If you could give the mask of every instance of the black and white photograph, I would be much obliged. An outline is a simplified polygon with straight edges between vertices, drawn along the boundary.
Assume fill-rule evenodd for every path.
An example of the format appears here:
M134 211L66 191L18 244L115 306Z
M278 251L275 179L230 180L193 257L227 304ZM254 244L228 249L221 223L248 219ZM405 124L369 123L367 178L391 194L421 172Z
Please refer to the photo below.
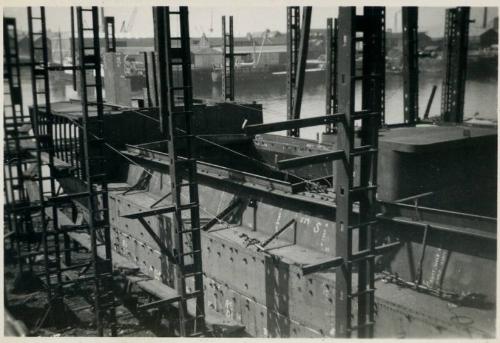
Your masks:
M115 1L19 2L6 0L3 6L3 264L3 337L36 340L40 337L199 338L454 339L495 339L497 335L498 33L498 3L366 2L305 1L123 2Z

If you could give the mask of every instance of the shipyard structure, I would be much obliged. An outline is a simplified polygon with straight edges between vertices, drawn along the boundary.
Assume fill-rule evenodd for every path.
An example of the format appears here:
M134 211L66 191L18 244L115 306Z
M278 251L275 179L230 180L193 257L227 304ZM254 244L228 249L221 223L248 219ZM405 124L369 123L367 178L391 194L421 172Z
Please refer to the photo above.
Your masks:
M126 106L115 100L124 94L116 56L114 17L101 17L99 8L67 8L72 30L72 62L68 65L49 64L45 7L28 7L29 62L20 62L15 18L4 17L4 290L5 335L246 337L387 337L391 338L496 337L497 123L464 119L464 101L470 7L446 9L441 114L435 117L428 114L433 95L425 112L418 109L418 8L402 8L403 28L404 121L396 126L385 124L385 7L340 7L337 17L326 22L325 112L300 117L312 8L287 7L287 111L279 122L263 122L263 106L257 102L237 102L238 86L235 82L235 53L232 17L223 18L221 97L211 102L193 99L188 7L153 7L155 51L144 53L146 83L142 93ZM68 72L78 99L51 102L51 73ZM300 129L313 126L324 127L320 140L300 139ZM32 94L21 88L20 67L29 67ZM99 38L102 30L105 35L104 46Z

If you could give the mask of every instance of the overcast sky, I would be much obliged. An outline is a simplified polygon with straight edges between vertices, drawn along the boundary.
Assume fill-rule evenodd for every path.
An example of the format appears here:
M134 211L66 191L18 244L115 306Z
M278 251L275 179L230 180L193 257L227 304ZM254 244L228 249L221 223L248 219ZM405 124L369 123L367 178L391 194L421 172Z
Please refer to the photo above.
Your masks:
M286 32L286 11L284 6L260 7L225 6L225 7L189 7L190 33L191 37L199 37L203 32L208 36L221 36L221 15L234 15L234 35L241 36L249 32L258 32L267 29ZM153 33L152 7L104 7L105 16L114 16L117 36L142 37L151 37ZM435 37L442 36L444 29L444 7L420 7L419 12L419 23L420 31L425 31L431 36ZM69 31L70 23L69 8L57 7L46 7L47 25L48 29L54 31ZM313 7L311 28L326 28L326 17L337 17L338 7ZM401 9L397 7L387 7L386 20L388 29L401 31ZM13 16L17 18L18 30L27 31L27 15L26 8L4 8L4 16ZM472 7L471 12L471 18L477 21L471 25L482 26L484 7ZM488 8L488 21L498 15L497 8ZM120 28L125 20L126 26L130 24L131 28L128 33L121 33ZM135 21L131 19L135 10Z

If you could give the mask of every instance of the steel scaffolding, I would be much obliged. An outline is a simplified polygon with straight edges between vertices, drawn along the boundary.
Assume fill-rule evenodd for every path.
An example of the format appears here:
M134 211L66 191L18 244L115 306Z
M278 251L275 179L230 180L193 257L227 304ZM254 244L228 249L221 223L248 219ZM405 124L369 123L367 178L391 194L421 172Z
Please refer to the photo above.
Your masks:
M187 7L180 7L178 11L171 11L169 7L154 7L156 45L155 50L158 55L160 123L161 130L168 142L172 205L146 212L130 214L124 217L139 219L144 227L148 227L148 223L142 218L163 213L172 213L172 232L173 252L166 248L162 249L175 267L175 275L177 295L162 302L177 302L179 310L179 335L184 336L199 336L205 333L205 320L201 241L197 177L196 170L196 157L195 136L192 130L193 101L188 12ZM191 318L188 314L188 301L194 302L195 312ZM179 27L175 27L172 23L179 23ZM177 37L174 32L180 32Z
M381 7L364 7L364 15L356 15L355 7L339 7L338 32L339 40L337 44L338 68L337 84L338 90L338 110L345 114L345 119L337 125L337 148L345 152L344 160L337 163L336 203L337 208L336 225L336 254L344 260L336 272L336 300L335 304L336 330L336 337L350 337L353 331L358 331L358 337L372 337L374 321L374 265L375 251L373 230L376 223L377 158L378 144L378 131L383 103L383 73L384 67L385 9ZM362 41L363 45L362 55L363 61L362 74L356 73L356 41ZM362 112L356 111L355 99L356 81L362 81ZM361 123L361 141L358 146L355 137L355 123ZM353 220L353 209L358 206L359 221ZM359 159L359 182L355 176L356 159ZM353 248L353 238L357 233L359 246ZM353 281L357 277L357 291L353 291ZM353 311L353 299L357 299L357 310ZM357 324L352 324L356 314ZM357 32L362 33L362 37L357 37ZM357 275L353 270L356 265Z
M49 66L46 27L45 8L41 7L36 15L32 8L28 8L28 20L29 28L33 99L32 122L36 140L36 165L37 171L32 180L38 184L38 201L41 212L43 251L45 262L44 274L49 298L48 311L55 317L65 319L63 299L68 296L66 290L74 286L85 286L93 288L92 301L98 335L104 336L104 320L109 321L111 328L111 335L115 335L115 300L112 288L113 281L107 198L107 184L104 172L103 135L103 108L98 17L97 6L90 9L75 8L78 30L79 65L66 68L80 71L80 89L82 108L82 118L74 119L53 115L51 107L49 76L49 71L55 69ZM82 192L60 195L56 185L56 180L65 177L73 177L81 181L85 188ZM76 224L60 221L63 212L74 208L76 201L87 208L85 217L86 223ZM89 253L79 255L77 264L72 259L72 252L80 249L71 246L71 240L77 241L81 235L90 236ZM97 250L104 250L104 258L98 257ZM44 175L44 165L48 166L49 174ZM95 99L89 100L89 93L95 94ZM49 183L49 189L45 190L44 180ZM91 23L88 28L84 23ZM91 45L85 45L89 40Z
M231 15L229 18L229 27L227 31L226 26L226 18L224 15L222 18L222 29L223 45L222 49L223 53L222 78L222 85L223 97L224 101L234 101L235 91L234 82L235 84L235 69L234 46L233 21L233 17Z
M22 94L19 55L16 22L15 18L4 18L3 30L4 40L4 113L3 121L4 129L4 222L9 231L4 234L10 237L11 248L15 249L17 261L18 276L21 276L25 269L23 254L24 249L23 240L34 233L29 206L29 200L25 188L24 175L28 165L27 160L29 156L24 148L26 129L30 124L29 116L24 114ZM27 251L31 250L29 240L27 240ZM32 263L27 263L30 270Z
M465 85L467 62L468 38L470 7L458 7L446 10L445 28L444 49L445 72L442 89L441 112L441 120L445 122L460 123L463 121L464 107Z

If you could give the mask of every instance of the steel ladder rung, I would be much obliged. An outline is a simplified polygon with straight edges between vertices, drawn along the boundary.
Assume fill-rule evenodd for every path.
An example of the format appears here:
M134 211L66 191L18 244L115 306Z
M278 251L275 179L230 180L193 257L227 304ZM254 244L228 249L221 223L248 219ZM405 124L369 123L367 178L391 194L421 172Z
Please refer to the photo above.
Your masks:
M374 219L376 220L372 220L364 222L353 224L348 227L349 230L360 229L358 228L365 227L370 225L374 225L378 223L378 220Z
M382 75L378 74L371 74L367 75L355 75L350 78L355 81L359 81L369 79L378 79L382 77Z
M349 331L354 331L358 330L362 328L374 326L375 322L367 322L367 323L359 325L352 326L346 330Z
M372 147L374 146L370 145L364 145L366 146L355 147L351 153L350 155L353 156L358 156L366 154L370 154L378 152L378 149Z
M181 254L176 254L175 257L178 258L186 256L191 256L196 254L200 254L201 252L201 250L192 250L194 251L186 252L185 252Z
M376 185L370 185L366 186L357 186L350 189L349 192L353 195L357 195L361 193L367 192L374 191L378 188L377 187Z
M201 230L200 228L195 228L193 229L183 230L175 232L178 234L182 234L193 233L198 231L202 231Z
M193 299L198 297L202 295L203 293L204 292L200 290L196 290L190 293L186 293L182 295L181 296L182 299L185 300Z
M375 288L369 288L371 289L367 289L353 293L347 296L352 299L352 298L359 297L363 295L370 294L374 294L375 290Z
M86 263L82 263L64 267L54 270L50 271L56 273L60 272L64 272L77 269L81 269L92 266L92 262L88 262Z
M376 256L375 252L370 249L367 249L351 254L347 262L352 263L356 263L366 261L372 259Z
M354 114L350 116L350 119L353 120L367 119L372 118L378 115L378 112L368 111L364 110L362 111L358 111L354 113Z
M193 277L198 275L202 275L204 273L201 271L188 271L190 272L186 272L181 275L185 278Z

